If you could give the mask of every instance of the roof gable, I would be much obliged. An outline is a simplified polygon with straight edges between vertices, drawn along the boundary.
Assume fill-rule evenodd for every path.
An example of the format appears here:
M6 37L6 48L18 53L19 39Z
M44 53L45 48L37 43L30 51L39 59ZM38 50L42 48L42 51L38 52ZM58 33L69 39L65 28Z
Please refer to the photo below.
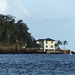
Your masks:
M56 41L50 38L45 38L47 39L39 39L36 41L45 41L43 40L50 41Z

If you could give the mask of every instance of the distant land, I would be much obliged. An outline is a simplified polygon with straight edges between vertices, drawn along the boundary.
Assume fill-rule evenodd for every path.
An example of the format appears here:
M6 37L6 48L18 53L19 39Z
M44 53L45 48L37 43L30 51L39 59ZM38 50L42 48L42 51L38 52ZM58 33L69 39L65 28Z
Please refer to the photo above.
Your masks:
M28 32L29 28L27 27L26 23L23 22L23 20L19 20L16 22L14 17L10 15L6 15L0 14L0 54L22 54L20 53L24 54L22 53L27 54L46 54L46 52L40 51L40 48L39 50L40 45L36 44L36 39L32 36L30 35L32 34ZM64 54L64 53L61 49L58 49L59 51L58 55L59 54ZM69 50L67 53L69 54ZM75 52L71 52L74 53L75 55ZM56 52L55 54L57 54Z
M1 53L5 52L6 54L6 52L11 53L15 50L15 53L18 53L19 50L19 53L21 49L26 45L27 45L26 48L32 48L39 47L36 43L36 41L34 37L30 35L32 34L28 32L29 28L27 27L26 23L23 22L23 20L19 20L16 22L14 17L13 16L0 14L0 53L3 52Z

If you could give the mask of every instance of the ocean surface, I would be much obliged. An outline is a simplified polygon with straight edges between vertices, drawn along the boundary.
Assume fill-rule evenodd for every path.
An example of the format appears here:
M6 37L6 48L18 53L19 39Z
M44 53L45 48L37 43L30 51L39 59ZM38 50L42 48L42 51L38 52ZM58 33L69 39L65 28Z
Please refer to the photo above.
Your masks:
M75 75L75 55L73 54L74 55L64 54L1 54L0 57L0 75Z

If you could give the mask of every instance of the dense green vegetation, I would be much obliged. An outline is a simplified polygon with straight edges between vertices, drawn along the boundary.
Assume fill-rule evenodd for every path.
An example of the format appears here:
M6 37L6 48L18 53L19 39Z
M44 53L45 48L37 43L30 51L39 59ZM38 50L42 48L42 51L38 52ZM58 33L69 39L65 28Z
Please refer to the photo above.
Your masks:
M45 53L43 52L39 52L38 47L39 47L36 43L36 41L34 37L32 36L31 35L28 31L29 29L26 24L26 23L23 22L23 20L20 20L16 21L14 17L9 15L1 15L0 13L0 53ZM60 50L61 53L63 53L59 46L60 45L64 45L64 49L65 49L65 45L67 45L67 41L62 42L58 40L56 44L56 48ZM23 48L24 46L25 48L26 49Z
M9 49L6 47L12 48L19 49L26 45L28 45L25 47L29 48L33 48L38 46L36 43L35 38L34 40L34 36L33 38L29 32L28 33L29 28L27 27L26 23L25 23L21 20L17 20L19 21L15 22L15 18L13 16L7 15L1 15L0 13L0 50L1 48L5 48Z

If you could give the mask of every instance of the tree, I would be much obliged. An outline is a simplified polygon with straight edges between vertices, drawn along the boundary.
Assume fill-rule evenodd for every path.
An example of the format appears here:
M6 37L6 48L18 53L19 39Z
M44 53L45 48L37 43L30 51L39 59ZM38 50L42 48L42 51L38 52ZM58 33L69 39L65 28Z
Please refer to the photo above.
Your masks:
M34 39L34 37L31 36L31 33L28 32L29 28L27 27L26 23L23 22L23 20L18 20L17 22L15 22L15 18L13 16L10 16L10 15L0 15L0 45L8 45L9 47L10 45L15 45L16 43L19 44L21 46L25 45L26 43L28 48L36 47L37 45L36 45L36 42L35 42L36 40ZM16 40L18 40L16 41ZM18 41L18 42L17 42Z
M62 42L59 40L57 40L56 45L55 43L56 48L60 48L59 45L62 45Z
M57 40L57 43L58 45L62 45L62 42L59 40Z
M65 45L69 44L68 43L66 40L63 42L64 48L65 50Z
M56 42L55 46L57 49L59 47L57 43Z

